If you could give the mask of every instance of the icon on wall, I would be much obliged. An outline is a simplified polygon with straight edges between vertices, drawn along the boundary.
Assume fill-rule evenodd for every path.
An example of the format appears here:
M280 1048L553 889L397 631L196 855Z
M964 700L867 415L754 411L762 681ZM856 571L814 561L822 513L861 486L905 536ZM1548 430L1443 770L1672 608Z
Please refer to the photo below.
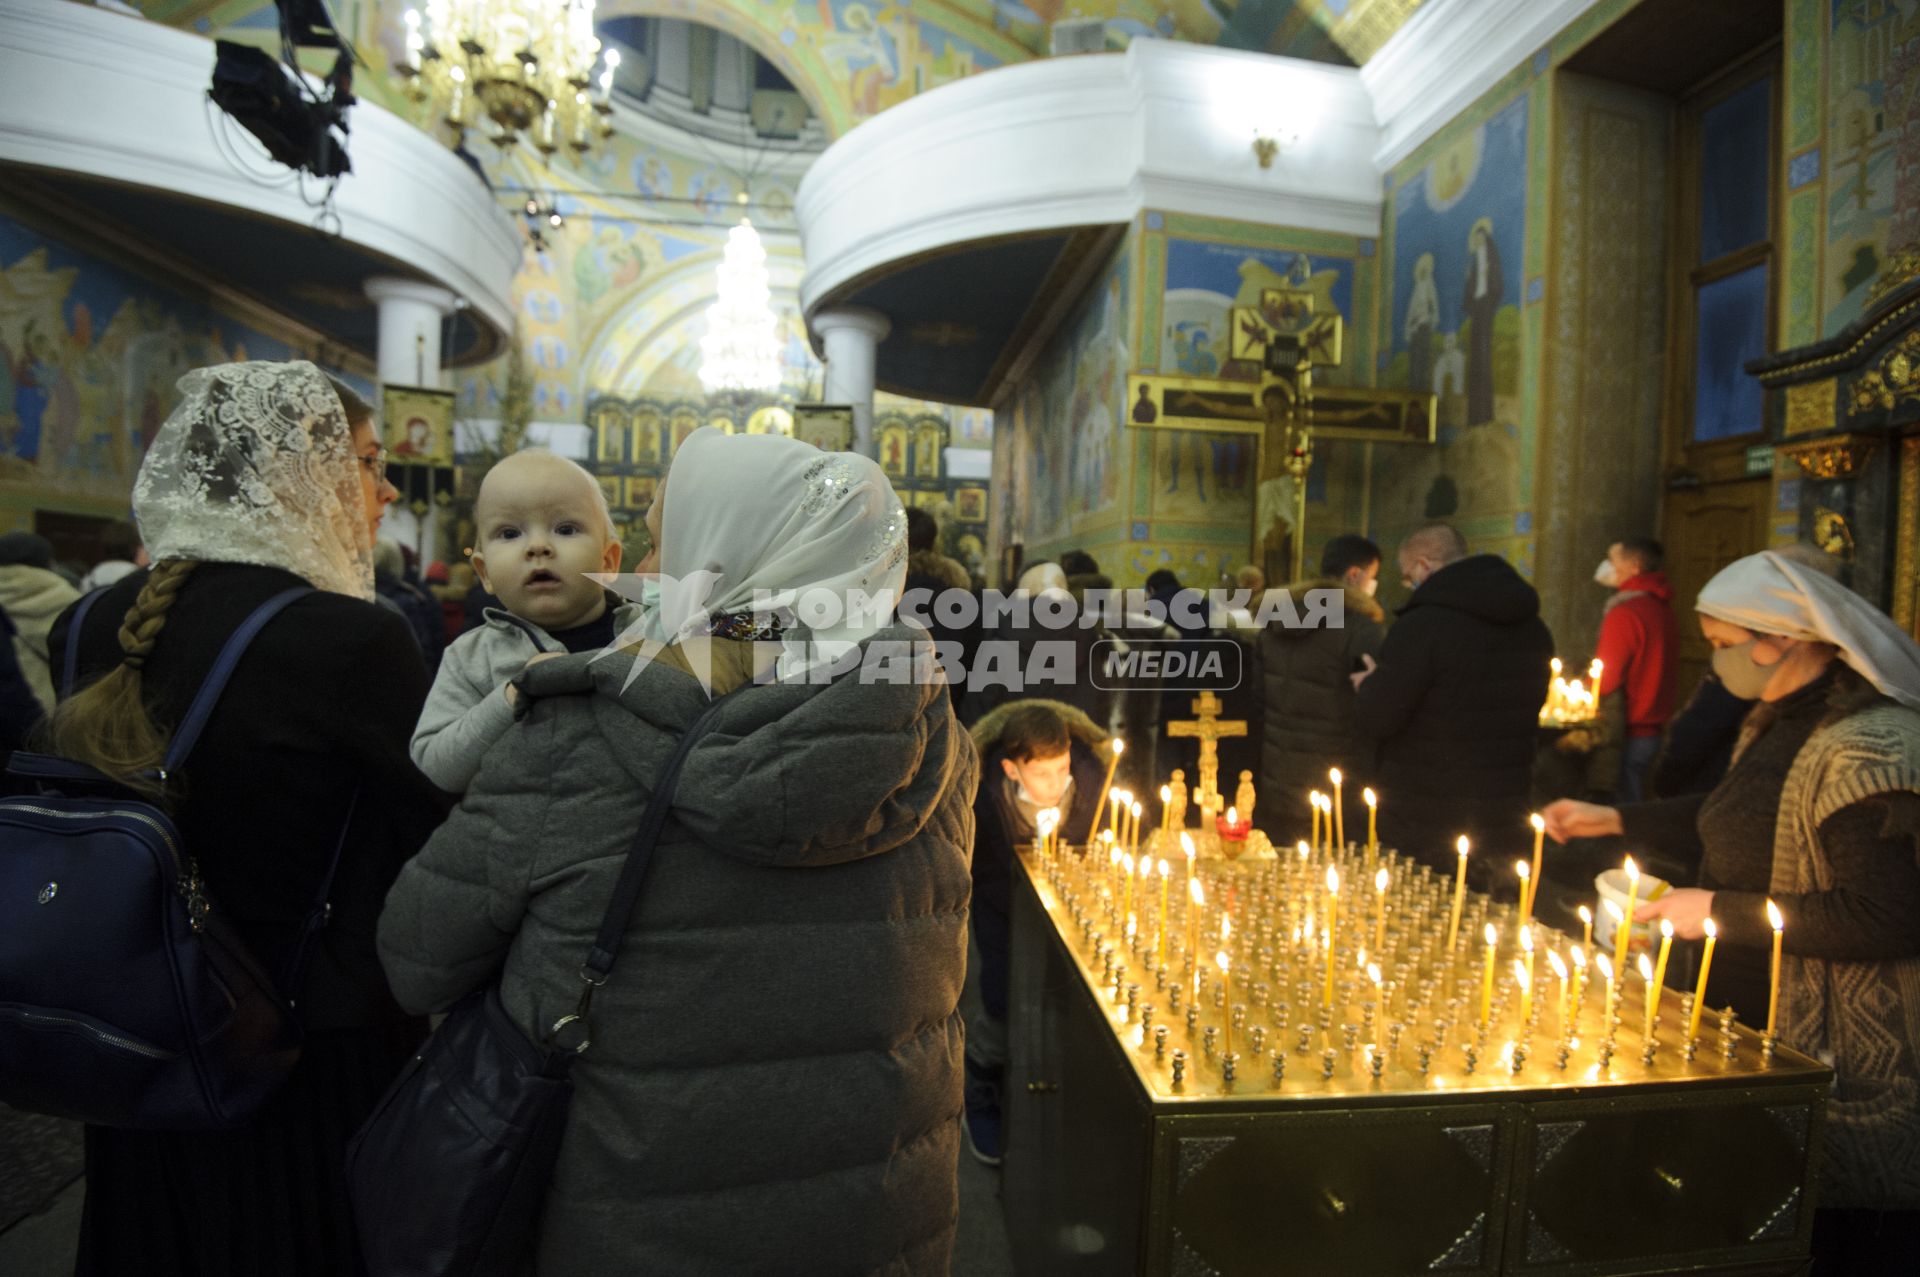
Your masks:
M385 446L390 458L397 463L433 466L451 466L454 460L453 431L455 396L454 391L387 385L382 388L381 400Z

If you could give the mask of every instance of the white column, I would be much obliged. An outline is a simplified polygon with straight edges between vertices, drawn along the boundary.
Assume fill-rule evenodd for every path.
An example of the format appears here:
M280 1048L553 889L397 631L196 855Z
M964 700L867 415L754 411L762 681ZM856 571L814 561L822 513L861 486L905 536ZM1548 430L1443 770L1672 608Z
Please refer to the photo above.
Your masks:
M854 412L854 450L873 458L877 453L873 432L873 400L875 389L877 344L889 334L891 323L883 314L862 308L843 308L821 312L811 317L811 325L822 337L825 362L824 402L852 404Z
M382 276L369 278L364 285L365 293L378 305L378 377L381 383L441 389L449 386L442 368L442 336L446 318L455 311L458 299L451 290L412 279Z
M388 385L413 386L429 389L451 389L451 384L442 367L442 338L446 318L455 311L458 299L452 291L406 277L370 277L364 284L366 295L378 305L377 376L383 390ZM382 536L412 547L422 557L421 569L436 556L435 539L438 509L430 507L424 517L418 517L401 502L390 508Z

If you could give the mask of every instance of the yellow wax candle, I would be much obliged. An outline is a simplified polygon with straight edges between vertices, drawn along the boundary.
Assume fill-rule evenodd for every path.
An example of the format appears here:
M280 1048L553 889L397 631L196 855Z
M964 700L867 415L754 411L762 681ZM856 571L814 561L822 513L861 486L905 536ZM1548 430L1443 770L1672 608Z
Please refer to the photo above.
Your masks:
M1363 789L1363 799L1368 809L1368 847L1370 856L1377 855L1378 848L1377 825L1378 798L1374 790L1370 787Z
M1384 931L1386 896L1390 880L1389 872L1384 866L1375 871L1374 882L1376 893L1376 913L1373 948L1377 952L1384 951Z
M1316 853L1319 849L1321 840L1320 831L1321 796L1318 790L1312 790L1309 795L1309 799L1311 810L1311 844Z
M1123 740L1115 736L1110 743L1111 755L1109 765L1101 788L1095 799L1093 823L1087 831L1086 839L1089 843L1093 842L1098 831L1100 823L1101 808L1106 805L1119 760L1125 748Z
M1195 989L1197 995L1198 985L1198 951L1197 940L1200 914L1205 906L1205 894L1203 884L1196 878L1189 878L1188 883L1189 897L1187 957L1195 969Z
M1142 893L1152 890L1146 880L1152 877L1153 863L1152 858L1142 855L1130 867L1129 888L1126 909L1131 914L1133 899L1132 885L1135 877L1139 878ZM1147 900L1143 899L1142 904L1144 909Z
M1179 841L1186 864L1186 878L1190 883L1193 878L1196 856L1196 846L1191 836L1182 830L1179 834Z
M1482 993L1480 1023L1483 1031L1489 1026L1494 983L1494 973L1498 936L1497 928L1491 922L1484 927L1485 955L1483 971Z
M1773 933L1772 946L1769 1005L1766 1035L1770 1040L1775 1036L1781 970L1784 921L1782 913L1776 904L1770 898L1766 903L1766 912Z
M1111 835L1116 841L1120 834L1120 794L1116 791L1109 790L1104 795L1108 809L1106 827L1102 831L1103 835Z
M1385 1016L1382 974L1379 965L1373 961L1366 964L1366 973L1373 990L1375 1016L1374 1021L1376 1038Z
M1705 946L1692 1010L1689 1021L1686 1041L1697 1040L1699 1023L1705 1004L1710 966L1717 939L1717 926L1710 917L1703 921L1703 930L1705 934Z
M1334 790L1331 802L1331 811L1337 833L1335 844L1337 849L1344 851L1346 844L1344 836L1343 781L1342 773L1338 767L1329 769L1329 777Z
M1524 978L1522 985L1521 1025L1522 1031L1531 1018L1533 981L1535 958L1535 947L1531 926L1523 924L1519 937L1521 948L1523 952Z
M1519 858L1516 862L1516 873L1519 883L1521 918L1521 925L1524 929L1530 922L1532 907L1530 891L1531 876L1528 861Z
M1327 905L1326 940L1327 957L1323 1005L1330 1009L1333 1004L1334 976L1340 879L1337 868L1329 866L1326 875L1326 883L1328 895Z
M1586 949L1576 945L1571 952L1574 986L1574 1006L1573 1011L1574 1021L1577 1022L1583 1005L1586 986L1586 975L1588 963ZM1574 1029L1571 1023L1565 1031L1570 1034Z
M1583 948L1590 950L1592 946L1592 933L1594 918L1592 910L1584 904L1577 909L1577 914L1583 926Z
M1224 950L1216 953L1216 961L1225 982L1225 1015L1223 1019L1224 1039L1224 1052L1228 1055L1232 1055L1232 1010L1233 1006L1231 982L1232 978L1230 961L1228 955Z
M1129 827L1132 845L1138 850L1140 842L1140 831L1144 808L1142 803L1135 801L1131 805L1131 819Z
M1616 927L1616 937L1613 961L1616 970L1626 971L1626 957L1631 938L1634 912L1638 896L1640 873L1632 857L1625 858L1624 867L1629 883L1629 893L1627 905L1622 913L1622 920Z
M1654 969L1652 1010L1649 1011L1649 1022L1658 1017L1658 1003L1664 990L1664 980L1674 935L1674 929L1671 920L1662 918L1660 926L1662 939Z
M1612 1035L1612 1013L1615 990L1615 981L1614 968L1608 956L1602 953L1595 956L1595 963L1605 982L1605 999L1603 1003L1602 1024L1603 1035L1610 1039Z
M1172 792L1170 785L1162 785L1159 790L1162 803L1162 812L1161 829L1170 833L1173 829Z
M1563 1038L1568 1037L1571 1031L1567 1020L1568 990L1570 975L1568 966L1556 950L1548 950L1549 965L1558 979L1558 998L1556 1023L1558 1035Z
M1170 879L1168 862L1162 858L1158 863L1158 870L1161 881L1160 917L1157 941L1157 965L1164 967L1166 959L1166 938L1169 909L1169 889Z
M1458 866L1448 936L1449 962L1456 946L1464 901L1466 869L1469 850L1469 840L1463 833L1457 840Z
M1538 813L1530 815L1530 823L1534 832L1534 843L1530 877L1531 887L1537 904L1537 894L1540 889L1543 860L1543 851L1545 832L1545 824L1543 816Z
M1652 961L1647 954L1643 953L1637 956L1637 968L1643 982L1643 1039L1652 1043L1654 1031L1654 1021L1657 1008L1657 996L1654 984L1654 973Z
M1523 1041L1527 1034L1526 1026L1531 1014L1532 981L1529 967L1517 956L1513 961L1514 978L1521 990L1521 999L1518 1035Z

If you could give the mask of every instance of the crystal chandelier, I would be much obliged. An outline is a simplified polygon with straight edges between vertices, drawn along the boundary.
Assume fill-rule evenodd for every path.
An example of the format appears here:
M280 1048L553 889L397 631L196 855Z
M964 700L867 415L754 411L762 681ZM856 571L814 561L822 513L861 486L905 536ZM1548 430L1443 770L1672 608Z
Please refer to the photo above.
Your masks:
M747 394L777 390L781 380L780 348L776 318L771 308L766 253L754 228L745 217L730 231L717 277L717 300L707 311L708 330L701 342L700 380L710 394Z
M424 20L419 9L406 10L406 61L399 69L412 99L423 104L459 134L483 122L491 124L490 139L505 148L527 134L542 155L553 155L562 145L581 155L612 133L611 88L620 53L609 48L596 79L593 69L602 44L594 33L594 0L428 0Z

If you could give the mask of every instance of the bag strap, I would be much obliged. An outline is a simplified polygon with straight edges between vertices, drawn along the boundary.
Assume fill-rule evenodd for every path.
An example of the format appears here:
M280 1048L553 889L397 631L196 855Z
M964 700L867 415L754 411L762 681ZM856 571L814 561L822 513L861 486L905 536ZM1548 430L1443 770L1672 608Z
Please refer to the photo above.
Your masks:
M681 767L694 746L711 726L721 705L729 698L722 695L707 706L681 736L662 771L644 813L592 949L582 969L582 978L595 987L606 982L620 949L657 842L672 808L672 801Z
M62 698L73 695L78 676L79 650L82 627L91 609L108 587L101 587L88 593L79 600L72 613L65 643L61 692Z
M362 791L360 786L356 785L334 849L313 905L304 921L299 939L290 957L280 986L289 1006L295 1006L295 994L303 977L313 941L330 920L331 908L329 897Z
M158 776L162 781L181 766L196 742L244 652L263 627L286 607L300 598L314 592L310 586L296 586L280 592L259 605L226 641L185 715L173 734Z

